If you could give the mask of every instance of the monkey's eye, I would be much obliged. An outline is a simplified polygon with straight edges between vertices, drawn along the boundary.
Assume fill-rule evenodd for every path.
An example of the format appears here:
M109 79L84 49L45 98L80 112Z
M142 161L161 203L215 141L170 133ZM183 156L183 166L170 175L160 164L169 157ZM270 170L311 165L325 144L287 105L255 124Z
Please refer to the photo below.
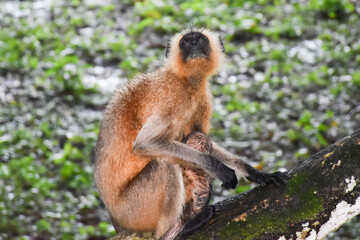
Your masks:
M184 39L183 42L184 45L188 45L189 43L190 42L186 39Z
M205 40L201 37L199 37L198 42L201 43Z

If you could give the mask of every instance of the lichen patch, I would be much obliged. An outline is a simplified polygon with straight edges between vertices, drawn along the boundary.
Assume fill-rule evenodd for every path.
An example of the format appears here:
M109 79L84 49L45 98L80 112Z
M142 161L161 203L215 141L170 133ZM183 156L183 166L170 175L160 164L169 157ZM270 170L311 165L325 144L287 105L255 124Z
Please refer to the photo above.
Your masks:
M267 199L266 199L262 201L263 207L263 208L267 208L269 205L269 203Z
M324 166L325 163L327 158L333 154L334 152L333 150L332 152L325 154L323 157L324 161L323 159L321 166Z
M307 223L303 223L302 226L303 227L308 227L309 226L309 222L305 222Z
M244 213L239 216L234 218L233 217L233 221L237 222L240 221L244 221L242 222L246 221L247 213Z
M345 181L348 185L347 184L347 189L345 190L346 192L347 193L353 190L356 185L357 184L354 176L352 176L351 179L346 178Z
M334 167L339 167L341 164L341 160L337 160L339 161L335 164L333 164L332 169L332 170L336 168Z
M284 236L282 236L277 240L293 240L293 237L288 238L288 239Z
M324 158L328 158L330 156L335 152L333 151L324 155Z
M321 222L317 221L312 224L314 227L315 227L319 225L320 223Z
M310 235L305 239L308 240L316 240L317 234L315 230L313 229L310 233Z
M322 225L317 235L317 239L323 239L329 233L337 229L344 223L354 217L360 214L360 197L358 197L355 203L356 204L351 205L345 201L341 201L332 212L330 217L328 221Z

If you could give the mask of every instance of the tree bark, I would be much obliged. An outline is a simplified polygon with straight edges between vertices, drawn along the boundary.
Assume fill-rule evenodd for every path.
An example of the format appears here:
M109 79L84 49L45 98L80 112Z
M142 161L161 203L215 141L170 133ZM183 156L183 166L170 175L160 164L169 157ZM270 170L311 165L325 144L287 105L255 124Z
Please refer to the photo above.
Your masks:
M302 239L322 239L330 232L335 230L347 221L360 213L360 166L360 129L358 131L317 153L291 171L292 176L287 185L278 187L274 186L257 187L240 195L230 198L215 205L216 213L214 218L206 225L193 234L189 239L243 240Z
M344 223L360 213L360 165L360 128L359 130L314 155L309 159L291 170L292 175L287 184L277 187L273 185L255 188L239 195L215 204L215 214L209 223L192 234L188 239L195 240L207 239L222 240L270 240L277 239L281 240L298 239L304 239L309 240L322 239L329 233L337 229ZM135 234L125 237L120 234L116 236L111 240L124 239L153 239L151 234L139 236Z

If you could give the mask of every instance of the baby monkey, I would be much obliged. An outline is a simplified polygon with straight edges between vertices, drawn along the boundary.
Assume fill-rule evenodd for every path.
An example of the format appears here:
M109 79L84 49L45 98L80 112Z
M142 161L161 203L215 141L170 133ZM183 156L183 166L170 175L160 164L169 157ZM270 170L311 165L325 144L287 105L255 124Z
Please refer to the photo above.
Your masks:
M235 188L237 183L235 172L244 177L261 185L286 183L287 173L278 172L271 174L260 172L244 162L238 157L225 150L201 133L208 134L210 129L210 119L212 115L212 96L209 89L208 78L217 72L225 59L224 47L220 37L215 33L205 29L192 28L183 31L173 37L166 49L167 58L162 68L154 72L140 76L128 84L126 88L116 93L107 106L100 127L99 135L95 148L95 182L117 232L152 232L156 239L168 240L181 238L207 222L213 216L213 209L208 205L211 186L210 178L218 178L222 183L222 187L229 189Z

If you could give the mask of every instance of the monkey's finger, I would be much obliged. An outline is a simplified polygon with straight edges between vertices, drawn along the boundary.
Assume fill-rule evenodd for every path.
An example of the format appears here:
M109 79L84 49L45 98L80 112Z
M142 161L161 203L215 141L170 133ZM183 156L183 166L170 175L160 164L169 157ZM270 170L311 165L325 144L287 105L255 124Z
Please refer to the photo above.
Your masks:
M266 181L262 180L264 179L258 179L260 180L256 181L261 187L262 185L262 187L267 185Z
M276 177L284 184L287 184L287 179L289 179L284 177L284 176L283 176L280 175Z
M280 183L279 183L277 178L273 176L271 177L270 178L271 182L274 183L278 188L280 185Z
M275 177L279 180L284 184L286 184L288 179L292 176L287 172L276 172L272 175Z

